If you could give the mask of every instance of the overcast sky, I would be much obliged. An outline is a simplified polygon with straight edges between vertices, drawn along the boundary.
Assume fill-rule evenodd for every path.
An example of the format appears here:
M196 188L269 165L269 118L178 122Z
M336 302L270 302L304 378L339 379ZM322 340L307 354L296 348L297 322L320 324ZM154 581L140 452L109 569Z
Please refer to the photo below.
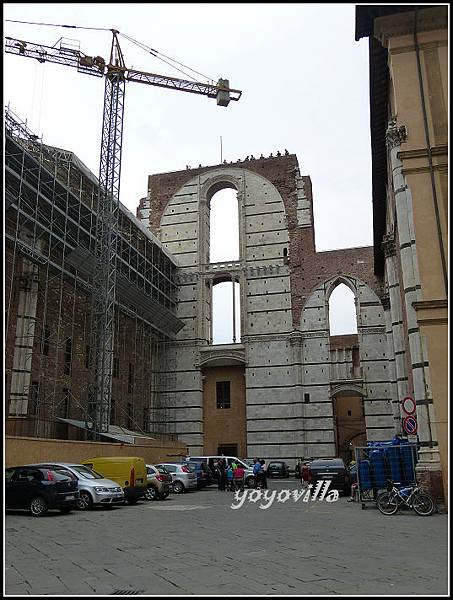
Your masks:
M52 46L62 37L79 40L82 53L110 58L111 32L29 25L7 22L11 20L115 29L217 81L219 77L229 79L230 86L243 91L242 99L219 108L213 98L132 83L126 85L125 113L120 200L135 214L139 200L147 194L147 175L220 163L220 135L224 159L234 162L252 154L256 157L286 150L297 155L301 174L312 177L317 250L372 245L371 164L369 128L368 40L354 41L355 4L159 4L97 4L4 4L4 35ZM4 58L4 102L48 144L73 151L97 176L98 172L104 86L103 79L78 73L75 69L7 54ZM189 78L121 37L126 66L156 73Z

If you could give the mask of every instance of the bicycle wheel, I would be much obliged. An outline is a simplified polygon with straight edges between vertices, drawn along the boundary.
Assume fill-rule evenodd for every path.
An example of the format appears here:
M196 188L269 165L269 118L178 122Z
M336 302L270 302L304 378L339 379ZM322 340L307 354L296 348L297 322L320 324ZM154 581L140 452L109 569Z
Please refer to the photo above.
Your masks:
M412 507L417 514L421 516L429 516L434 512L435 506L433 498L429 494L422 492L415 492L412 499Z
M376 503L379 510L382 514L389 515L395 514L399 508L398 499L396 495L388 492L384 492L378 496Z

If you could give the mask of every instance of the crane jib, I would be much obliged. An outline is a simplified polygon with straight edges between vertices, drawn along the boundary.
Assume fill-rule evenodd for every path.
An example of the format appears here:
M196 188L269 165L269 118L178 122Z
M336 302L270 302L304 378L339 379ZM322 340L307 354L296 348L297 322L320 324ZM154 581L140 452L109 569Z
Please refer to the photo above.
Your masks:
M107 65L104 59L98 56L94 57L86 55L79 50L46 46L13 38L5 37L5 52L36 59L40 62L50 62L75 67L80 72L100 77L104 76L113 68L119 68L112 65ZM219 79L217 84L202 83L188 80L120 67L125 74L125 80L199 94L218 99L218 104L227 105L230 100L238 101L242 94L240 90L229 88L228 80Z

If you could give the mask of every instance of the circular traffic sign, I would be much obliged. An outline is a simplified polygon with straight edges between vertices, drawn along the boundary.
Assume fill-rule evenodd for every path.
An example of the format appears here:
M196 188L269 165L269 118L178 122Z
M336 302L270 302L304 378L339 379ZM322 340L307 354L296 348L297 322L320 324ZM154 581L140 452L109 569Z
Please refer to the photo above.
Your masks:
M408 396L403 399L402 403L402 407L404 412L409 415L413 415L415 413L416 409L416 405L415 400L410 396Z
M405 432L409 435L413 435L417 433L417 429L418 427L416 418L412 416L408 416L403 418L402 425Z

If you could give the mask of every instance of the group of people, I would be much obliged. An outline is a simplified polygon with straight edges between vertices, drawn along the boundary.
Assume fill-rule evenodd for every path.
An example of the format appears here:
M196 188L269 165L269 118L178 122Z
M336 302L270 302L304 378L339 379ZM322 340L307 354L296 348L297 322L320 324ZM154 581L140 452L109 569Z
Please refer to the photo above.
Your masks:
M226 460L221 457L216 466L218 481L218 489L222 491L244 490L244 478L245 470L241 465L233 461L230 465ZM264 459L255 458L253 467L254 483L255 489L267 489L267 466ZM312 480L312 474L308 463L301 460L296 464L296 477L300 478L303 487L307 487Z
M239 464L233 461L229 466L224 459L220 459L217 464L216 467L218 478L218 489L221 491L229 491L244 490L244 477L245 469Z

